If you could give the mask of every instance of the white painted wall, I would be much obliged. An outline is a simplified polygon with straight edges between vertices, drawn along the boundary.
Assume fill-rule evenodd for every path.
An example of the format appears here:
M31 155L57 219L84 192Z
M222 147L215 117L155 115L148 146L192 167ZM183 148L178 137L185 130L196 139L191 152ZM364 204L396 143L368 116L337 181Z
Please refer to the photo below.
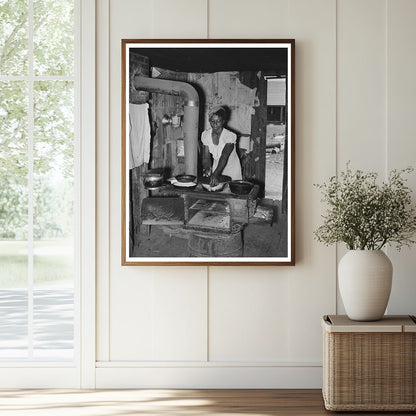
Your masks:
M322 315L344 311L337 296L336 264L345 249L320 245L313 240L312 233L319 223L323 210L318 192L313 186L344 168L347 161L351 159L352 167L376 170L383 176L391 168L416 165L416 131L414 111L416 56L414 45L416 4L413 0L258 0L254 3L248 0L99 0L97 4L97 136L97 252L97 387L321 387L321 333L320 322ZM121 38L296 38L296 267L121 267ZM416 249L390 253L395 269L393 290L388 313L416 313L415 292ZM416 177L409 182L416 192Z

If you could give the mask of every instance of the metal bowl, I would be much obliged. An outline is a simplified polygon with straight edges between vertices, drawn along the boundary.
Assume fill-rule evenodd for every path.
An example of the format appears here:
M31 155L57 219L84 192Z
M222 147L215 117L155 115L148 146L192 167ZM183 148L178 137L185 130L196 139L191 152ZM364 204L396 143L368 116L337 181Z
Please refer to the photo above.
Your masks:
M229 182L229 186L230 190L233 194L240 195L248 194L252 189L254 185L254 184L250 182L242 180L237 180Z
M143 182L144 186L147 188L154 188L159 187L163 184L164 180L163 175L163 171L154 169L155 170L150 170L142 174Z
M208 177L204 177L199 179L199 181L204 189L210 192L217 192L222 191L227 182L221 182L214 186L211 186L210 183L210 178Z
M141 175L143 178L147 178L151 180L155 180L158 178L163 178L163 170L161 169L151 169L147 171L142 173Z
M194 175L184 174L180 174L182 175L176 175L175 178L178 182L185 183L194 182L196 178L196 176Z
M145 188L157 188L163 185L164 181L163 178L153 179L144 178L143 181Z

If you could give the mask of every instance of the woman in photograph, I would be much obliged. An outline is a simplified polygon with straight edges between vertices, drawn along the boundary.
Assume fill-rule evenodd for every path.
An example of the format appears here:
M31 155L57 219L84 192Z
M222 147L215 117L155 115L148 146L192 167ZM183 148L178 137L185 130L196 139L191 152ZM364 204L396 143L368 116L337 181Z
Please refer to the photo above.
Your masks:
M210 110L209 115L210 128L206 130L202 133L201 138L203 149L202 159L204 176L210 176L210 185L215 186L220 182L221 176L229 176L233 180L242 180L242 174L240 161L236 151L237 141L236 134L225 128L226 118L226 111L224 107L218 106Z

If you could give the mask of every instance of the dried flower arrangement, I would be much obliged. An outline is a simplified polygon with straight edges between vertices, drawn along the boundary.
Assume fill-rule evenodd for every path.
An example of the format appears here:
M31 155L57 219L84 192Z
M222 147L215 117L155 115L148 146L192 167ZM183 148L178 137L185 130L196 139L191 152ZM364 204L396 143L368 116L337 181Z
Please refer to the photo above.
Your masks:
M350 250L379 250L387 244L393 245L399 250L404 246L409 246L416 242L413 238L416 231L416 212L411 199L411 191L402 175L412 172L413 168L391 171L386 182L378 183L378 174L374 172L366 173L360 170L352 172L348 163L345 171L336 176L331 177L328 183L315 185L322 192L322 202L327 203L328 207L323 223L314 233L314 238L327 245L340 242L344 242Z

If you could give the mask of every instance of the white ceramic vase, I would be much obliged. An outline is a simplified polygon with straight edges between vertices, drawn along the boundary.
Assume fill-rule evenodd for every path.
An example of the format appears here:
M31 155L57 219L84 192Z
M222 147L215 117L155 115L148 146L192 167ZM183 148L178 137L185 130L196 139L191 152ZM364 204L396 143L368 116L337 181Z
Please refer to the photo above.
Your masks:
M380 250L350 250L341 259L338 266L338 275L339 289L344 305L347 314L350 319L358 321L373 321L381 319L384 315L388 302L391 290L392 282L392 264L390 260L384 252Z

